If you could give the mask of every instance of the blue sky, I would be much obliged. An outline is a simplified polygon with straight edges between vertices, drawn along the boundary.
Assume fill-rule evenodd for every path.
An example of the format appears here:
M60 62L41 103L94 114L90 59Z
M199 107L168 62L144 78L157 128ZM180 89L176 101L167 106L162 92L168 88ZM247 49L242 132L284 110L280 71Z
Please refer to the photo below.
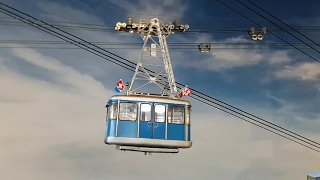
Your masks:
M126 179L130 178L143 179L144 172L152 172L153 177L158 175L152 167L157 165L164 166L168 177L192 179L192 177L238 179L258 178L273 179L305 178L308 171L317 171L319 159L317 154L305 148L189 98L193 105L192 136L195 145L189 150L183 150L178 156L156 155L145 157L139 154L118 152L114 148L103 144L105 116L104 104L110 96L114 94L113 89L118 79L131 80L132 73L83 50L22 48L0 48L0 81L4 88L0 88L0 116L1 128L0 144L5 151L0 153L0 158L6 161L5 174L0 174L1 179L21 178L20 174L14 173L18 167L25 177L40 179L46 177L68 179L85 179L89 177L97 179ZM176 80L204 93L306 136L315 141L320 142L319 130L320 120L320 64L293 48L269 49L213 49L209 54L200 54L196 48L191 50L170 50ZM104 25L113 29L117 22L126 20L129 15L135 19L158 17L165 21L172 21L176 16L181 17L182 23L189 24L190 28L223 29L249 28L255 25L216 1L183 1L175 0L161 1L69 0L42 1L30 0L6 0L2 2L45 21L56 21ZM295 27L319 26L320 14L317 9L320 3L316 1L301 2L273 1L254 1L260 6L283 21ZM245 33L236 32L223 34L189 34L173 35L169 37L168 43L237 42L252 42ZM2 25L0 31L2 35L0 40L44 40L55 41L59 39L29 26L8 26ZM140 37L119 32L81 31L65 30L91 42L142 42ZM224 2L268 29L279 29L235 1L228 0ZM109 49L114 53L136 63L140 49ZM262 43L283 42L271 34L268 34ZM275 33L291 43L299 43L297 40L282 32ZM304 34L319 43L318 31ZM320 61L320 54L310 49L302 49ZM136 168L138 159L142 168ZM9 18L1 13L0 18ZM123 168L127 169L127 175L123 173ZM304 42L311 43L303 38Z

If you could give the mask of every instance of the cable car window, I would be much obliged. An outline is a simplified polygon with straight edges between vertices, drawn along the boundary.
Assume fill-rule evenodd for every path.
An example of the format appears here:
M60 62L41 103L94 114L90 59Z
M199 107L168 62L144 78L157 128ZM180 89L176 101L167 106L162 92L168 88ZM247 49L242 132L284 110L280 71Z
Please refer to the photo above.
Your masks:
M169 123L180 124L184 124L184 107L178 106L168 106L168 121Z
M151 121L151 104L141 104L141 109L140 120L143 121Z
M118 103L114 102L110 104L107 109L109 119L117 119L117 114L118 110L117 112L118 107Z
M120 103L120 108L119 119L122 120L128 120L135 121L137 116L137 104L135 103Z
M166 106L162 105L155 105L155 121L158 122L165 122L165 116Z

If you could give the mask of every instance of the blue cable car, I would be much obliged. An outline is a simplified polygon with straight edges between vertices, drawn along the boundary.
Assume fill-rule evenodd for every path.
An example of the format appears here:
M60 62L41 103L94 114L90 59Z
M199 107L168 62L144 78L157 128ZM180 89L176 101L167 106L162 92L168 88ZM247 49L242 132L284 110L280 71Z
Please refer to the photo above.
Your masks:
M106 106L107 110L105 143L111 145L116 145L117 149L125 151L137 151L151 154L152 153L178 153L180 148L189 148L192 146L190 128L190 116L191 104L187 101L179 99L173 99L165 96L155 95L115 95L110 98Z
M180 20L175 21L175 25L171 24L165 24L157 18L153 18L148 22L141 19L139 24L133 23L132 18L128 18L128 23L117 22L115 31L136 32L140 34L144 42L142 49L132 80L125 85L121 78L114 91L119 92L125 91L125 95L116 95L111 97L106 106L107 110L105 143L111 145L116 145L117 149L126 151L138 151L148 153L178 153L180 148L190 148L192 144L190 137L190 114L191 106L190 102L179 99L183 96L190 96L192 90L186 86L179 91L175 80L168 49L166 38L175 32L184 32L190 26L180 24ZM161 94L138 93L137 90L143 87L150 92L156 89L145 87L149 84L153 84L161 88ZM158 38L158 44L154 38ZM151 43L149 48L148 40Z

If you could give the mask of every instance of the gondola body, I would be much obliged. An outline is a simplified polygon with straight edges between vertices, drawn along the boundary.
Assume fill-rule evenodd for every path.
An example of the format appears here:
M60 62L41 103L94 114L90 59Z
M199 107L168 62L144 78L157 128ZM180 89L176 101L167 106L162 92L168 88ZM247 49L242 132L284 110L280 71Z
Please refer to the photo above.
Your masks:
M116 145L117 149L132 151L164 153L178 153L180 148L189 148L192 146L190 116L191 106L190 102L179 99L173 99L168 97L148 95L115 95L110 98L106 106L107 110L105 143L111 145Z

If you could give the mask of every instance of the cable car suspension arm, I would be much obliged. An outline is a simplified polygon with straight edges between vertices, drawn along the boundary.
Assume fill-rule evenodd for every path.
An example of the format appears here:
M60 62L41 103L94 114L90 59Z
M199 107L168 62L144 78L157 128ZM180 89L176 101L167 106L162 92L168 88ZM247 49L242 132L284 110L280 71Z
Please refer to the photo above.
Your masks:
M140 56L133 76L129 87L126 93L129 95L135 93L135 91L151 83L155 84L162 89L162 94L169 94L172 98L177 97L179 93L177 87L172 67L168 46L166 40L168 36L177 32L184 32L190 27L187 25L181 25L179 19L175 21L175 25L171 23L165 24L157 18L153 18L148 22L145 20L141 19L139 24L133 23L131 17L129 17L127 23L117 22L115 29L117 31L122 31L132 33L139 33L141 36L144 42ZM133 89L133 87L136 83L137 80L147 80L148 82L141 85L140 83L140 87ZM158 68L157 70L153 70L153 74L146 70L145 66L151 66L155 67L156 65ZM151 39L151 47L147 47L147 42ZM161 51L160 56L157 56L157 51ZM153 38L158 37L158 43ZM167 85L162 88L163 83ZM170 93L166 92L170 89ZM150 53L146 56L145 53ZM159 70L159 67L164 68Z

